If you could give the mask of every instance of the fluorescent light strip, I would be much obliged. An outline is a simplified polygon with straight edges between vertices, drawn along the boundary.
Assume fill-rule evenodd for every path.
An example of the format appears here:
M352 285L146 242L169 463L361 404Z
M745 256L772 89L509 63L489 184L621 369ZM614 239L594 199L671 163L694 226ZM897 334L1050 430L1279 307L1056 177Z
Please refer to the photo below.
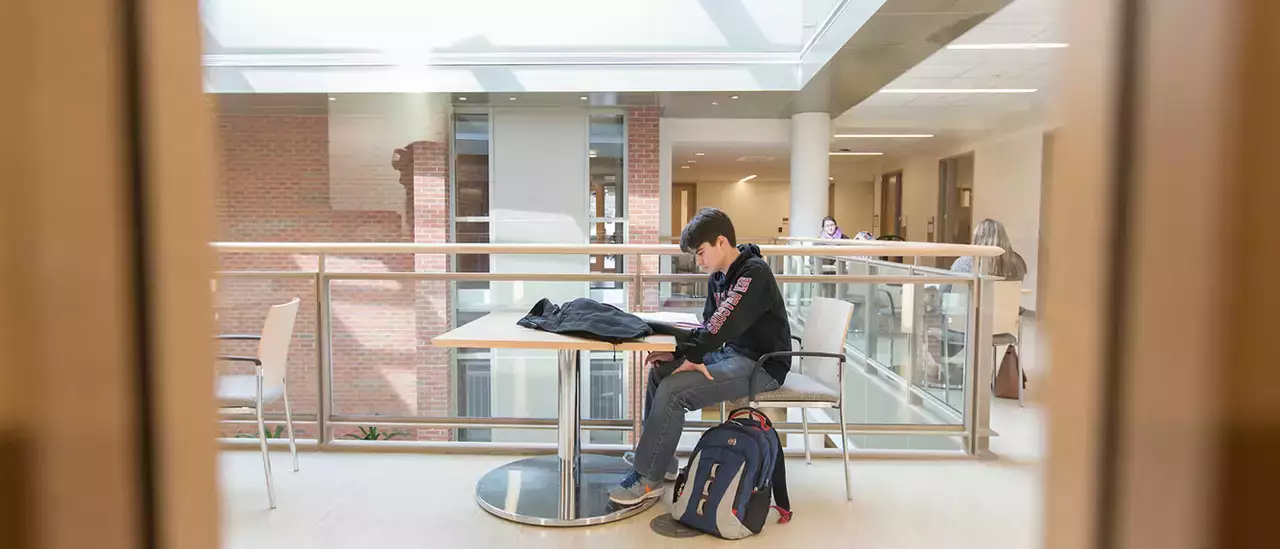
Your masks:
M753 179L757 177L757 174L753 174L738 180L738 183L743 183Z
M934 137L934 134L835 134L834 137L839 139L852 138L930 138Z
M989 44L953 44L946 46L946 49L955 50L1025 50L1056 49L1067 48L1070 44L1062 43L993 43Z
M881 89L876 93L887 94L1016 94L1033 93L1039 90L1034 88L956 88L952 89L944 88L890 88L888 89Z
M885 154L882 152L862 152L840 151L831 151L828 156L879 156Z

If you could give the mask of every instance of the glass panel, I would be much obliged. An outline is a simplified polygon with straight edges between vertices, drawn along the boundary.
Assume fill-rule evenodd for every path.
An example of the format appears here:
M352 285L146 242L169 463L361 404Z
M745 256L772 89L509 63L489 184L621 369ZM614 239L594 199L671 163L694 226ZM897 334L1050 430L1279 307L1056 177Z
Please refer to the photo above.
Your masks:
M490 243L490 233L489 222L456 222L455 227L455 243ZM485 273L490 272L490 257L486 254L457 254L455 258L455 271L466 273ZM487 290L491 287L489 281L457 281L458 290Z
M607 223L600 222L591 224L590 244L620 244L624 242L625 228L624 223ZM609 255L607 256L590 256L589 261L589 268L592 273L613 274L625 273L624 256L620 255ZM622 290L625 283L619 282L594 281L589 285L593 292L592 297L596 297L594 290Z
M288 359L286 381L290 398L291 410L295 417L313 417L318 411L317 350L315 344L317 309L314 279L220 278L214 284L214 318L218 334L260 334L269 308L299 298L301 302L295 321ZM256 356L257 341L218 341L217 346L218 354L246 356ZM216 365L216 373L224 375L249 375L254 373L254 367L248 363L221 362ZM223 422L222 436L235 436L240 433L253 433L256 437L256 424L250 429L242 424ZM283 419L284 409L282 400L268 404L265 410L269 416L279 415ZM313 425L307 433L307 437L316 437Z
M454 143L455 217L484 217L489 215L489 194L490 180L489 167L490 131L489 116L485 114L460 113L455 115L454 128Z

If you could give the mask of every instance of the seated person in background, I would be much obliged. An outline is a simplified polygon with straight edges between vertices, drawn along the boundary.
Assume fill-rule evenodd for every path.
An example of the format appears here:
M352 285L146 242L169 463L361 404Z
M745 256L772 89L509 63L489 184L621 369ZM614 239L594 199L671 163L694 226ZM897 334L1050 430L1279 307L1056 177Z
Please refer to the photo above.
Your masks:
M644 361L652 366L646 391L643 431L635 452L624 456L634 468L619 485L609 491L610 500L628 506L662 495L664 477L674 479L679 467L675 455L687 412L748 396L753 386L756 393L779 389L791 367L788 358L770 359L757 371L754 363L766 353L790 350L790 330L784 301L773 273L754 244L736 245L734 224L724 212L710 208L701 210L682 231L681 250L694 255L698 267L710 273L703 325L680 343L676 353L651 353Z
M828 216L822 220L822 229L820 235L822 239L842 239L846 238L839 226L834 217Z
M1022 281L1027 271L1027 266L1023 258L1012 249L1011 242L1003 225L997 221L990 219L983 219L973 231L972 244L976 245L997 246L1006 251L1002 255L984 259L981 275L998 276L1010 281ZM951 271L969 273L973 272L975 258L971 256L957 258L951 267ZM949 290L949 286L943 290Z

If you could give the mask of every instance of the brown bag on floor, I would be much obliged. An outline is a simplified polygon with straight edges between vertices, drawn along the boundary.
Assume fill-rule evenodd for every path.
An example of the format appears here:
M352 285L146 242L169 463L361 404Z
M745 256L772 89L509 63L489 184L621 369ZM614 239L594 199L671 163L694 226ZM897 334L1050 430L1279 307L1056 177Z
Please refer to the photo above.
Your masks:
M1022 388L1025 389L1026 377L1020 368L1019 357L1015 346L1009 345L1000 363L993 386L993 395L999 398L1017 399L1019 392L1018 384L1022 383Z

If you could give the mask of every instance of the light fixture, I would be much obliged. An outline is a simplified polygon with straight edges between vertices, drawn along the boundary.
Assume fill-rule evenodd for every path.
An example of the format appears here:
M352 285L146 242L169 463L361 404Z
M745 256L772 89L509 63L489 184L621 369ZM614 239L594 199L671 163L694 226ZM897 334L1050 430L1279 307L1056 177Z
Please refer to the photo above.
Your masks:
M747 176L739 180L738 179L738 183L743 183L751 180L757 177L756 173L751 175Z
M1056 49L1065 48L1070 45L1066 43L991 43L989 44L951 44L945 47L951 50L1023 50Z
M688 169L692 166L685 165L680 167L683 169Z
M458 99L461 101L466 101L469 99L466 97L459 97Z
M694 155L697 156L705 156L705 153L703 152L695 152Z
M883 138L887 139L898 138L929 138L934 137L934 134L835 134L834 137L838 139L867 138Z
M713 106L718 106L718 102L714 101L710 104Z
M594 149L590 149L589 152L589 158L596 158L598 155L598 151Z
M580 96L580 100L584 100L584 101L589 99L588 96Z
M516 101L517 98L515 97L509 97L509 101Z
M888 89L881 89L876 93L887 94L1014 94L1033 93L1039 90L1034 88L924 88L890 88Z
M336 97L329 97L328 100L331 101L336 101Z
M695 160L688 160L685 162L692 164L698 162Z
M729 98L733 100L738 100L740 97L737 95L733 95Z
M828 156L878 156L883 155L883 152L872 152L842 151L831 151Z
M829 177L828 180L830 181L834 181L834 177Z

